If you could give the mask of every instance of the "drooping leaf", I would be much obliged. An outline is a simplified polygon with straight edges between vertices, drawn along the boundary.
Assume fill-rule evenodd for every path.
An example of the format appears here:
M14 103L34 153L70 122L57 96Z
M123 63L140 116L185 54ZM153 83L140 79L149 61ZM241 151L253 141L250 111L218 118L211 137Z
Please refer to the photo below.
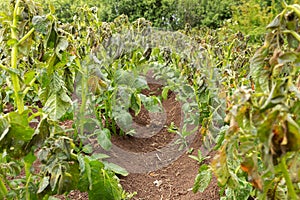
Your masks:
M193 188L193 192L195 193L199 191L202 192L209 186L212 177L212 173L211 171L208 167L208 166L204 164L199 169L199 171L195 179L195 182Z
M126 170L126 169L123 168L118 165L117 165L113 163L103 162L105 166L105 168L114 172L117 174L119 174L123 176L127 176L129 174Z
M138 115L141 109L141 100L139 94L133 93L131 96L131 108L135 111L135 115Z
M56 54L60 59L61 61L62 57L62 52L64 52L67 48L69 44L68 40L66 38L62 37L58 39L60 40L59 41L57 45L55 50Z
M280 13L279 15L277 15L274 19L266 28L273 29L280 27L281 23L280 24L280 20L282 16Z
M43 177L43 178L39 185L39 189L38 189L37 193L41 193L42 192L46 189L49 184L50 177L48 176L47 176Z
M84 153L89 154L93 152L93 146L90 144L86 144L88 145L83 146L82 150Z
M32 23L36 31L42 33L42 34L46 34L48 32L49 28L49 27L51 23L46 17L47 16L34 16L32 19Z
M110 133L109 129L98 129L94 131L97 136L97 140L100 145L103 149L108 150L111 148L112 144L110 138Z
M44 109L43 107L44 112L48 114L51 119L56 120L60 119L68 110L70 107L72 102L69 96L64 92L60 93L62 94L56 93L52 94L48 99L45 104Z
M111 172L106 171L100 168L100 171L97 163L97 165L96 166L94 162L92 164L91 162L91 166L93 177L93 189L89 191L88 190L89 198L89 199L94 200L104 200L121 199L122 193L122 189L119 184L118 181ZM103 189L98 189L98 188L102 188Z
M125 131L129 131L130 128L131 130L132 124L132 117L129 112L125 111L126 110L121 110L121 111L114 113L114 114L116 121L117 125L123 130Z

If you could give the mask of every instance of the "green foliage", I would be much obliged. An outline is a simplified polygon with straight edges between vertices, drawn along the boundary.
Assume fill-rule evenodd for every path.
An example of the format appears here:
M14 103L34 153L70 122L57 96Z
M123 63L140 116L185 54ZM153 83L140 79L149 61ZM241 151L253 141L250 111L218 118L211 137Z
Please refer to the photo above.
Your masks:
M239 31L245 35L250 37L250 42L260 42L263 40L266 29L265 28L268 24L276 15L278 13L282 10L282 5L280 1L268 0L269 1L261 0L251 0L249 1L245 0L241 0L240 3L231 6L232 17L225 21L224 29L223 31L235 33ZM294 1L292 0L291 0L285 2L291 3ZM297 0L293 2L297 3Z
M133 0L111 1L107 0L104 4L105 10L103 10L104 13L101 18L105 21L111 21L121 14L124 14L128 16L130 21L133 21L141 17L145 18L153 23L153 26L171 29L176 30L184 28L185 24L189 24L193 27L207 26L213 28L220 27L218 26L222 25L223 20L227 19L231 17L231 6L236 4L236 1L229 0L223 1L208 1L204 0L200 1L194 0L165 0L137 1Z
M229 0L223 1L217 1L213 0L211 1L203 0L199 1L195 0L179 0L177 9L176 14L180 24L180 28L183 28L186 23L190 24L193 27L197 27L206 26L212 28L216 28L222 25L224 20L231 18L232 14L231 7L239 3L239 1L233 1Z

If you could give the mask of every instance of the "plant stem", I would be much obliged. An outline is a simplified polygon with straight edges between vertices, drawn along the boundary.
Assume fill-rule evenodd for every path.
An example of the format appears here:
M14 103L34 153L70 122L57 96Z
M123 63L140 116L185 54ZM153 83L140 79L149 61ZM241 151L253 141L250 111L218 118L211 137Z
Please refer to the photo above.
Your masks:
M18 72L17 71L7 67L1 64L0 63L0 68L1 68L9 73L15 74L18 75Z
M15 97L15 99L17 106L18 112L21 113L24 111L24 105L23 98L21 98L20 93L20 85L19 80L17 75L13 73L11 73L11 77L13 85ZM16 2L13 14L13 22L11 28L11 38L17 40L18 40L17 32L18 18L19 10L19 6L20 0L16 0L18 1ZM17 69L18 50L18 43L15 43L12 48L11 55L11 68L13 69Z
M22 97L23 99L28 92L35 82L39 74L33 78L30 82L28 87L26 87L22 94Z
M35 29L33 27L28 33L19 40L18 45L22 43L33 33Z
M86 100L87 94L87 71L86 67L83 68L80 62L79 58L76 58L75 60L76 64L82 73L81 84L81 102L79 114L79 120L80 134L83 134L84 130L84 125L85 121L84 116L86 105L87 98ZM77 137L77 135L74 136Z
M283 171L283 175L285 179L288 191L288 194L289 198L294 200L298 199L298 197L295 191L289 174L286 163L286 158L283 156L281 159L281 164L280 162L282 173Z
M8 192L6 187L5 186L1 177L0 178L0 199L4 199L6 196Z

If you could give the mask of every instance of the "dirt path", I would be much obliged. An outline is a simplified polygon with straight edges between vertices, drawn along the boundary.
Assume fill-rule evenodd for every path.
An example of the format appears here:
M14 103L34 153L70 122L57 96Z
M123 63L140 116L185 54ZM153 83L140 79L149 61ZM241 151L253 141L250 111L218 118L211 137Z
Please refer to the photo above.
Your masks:
M179 152L178 149L179 146L173 145L176 140L176 134L167 132L167 128L173 122L176 126L180 127L182 118L181 107L180 103L175 100L176 95L170 91L167 99L162 102L164 108L165 116L160 115L154 116L143 108L137 117L132 113L135 125L140 128L139 135L135 136L115 136L112 138L113 146L112 150L108 152L100 151L111 156L110 161L118 164L126 169L131 173L126 177L120 177L121 186L128 192L138 192L132 200L216 200L220 198L216 179L214 178L207 190L202 193L193 194L192 189L199 165L196 161L188 157L186 150ZM194 149L191 155L196 155L198 150L201 146L201 140L199 135L194 135L188 139L189 147ZM150 84L150 90L142 92L147 95L152 94L159 95L161 91L160 85ZM71 199L88 199L87 193L81 193L73 190L68 196ZM213 152L209 155L213 157ZM209 159L204 162L210 162Z

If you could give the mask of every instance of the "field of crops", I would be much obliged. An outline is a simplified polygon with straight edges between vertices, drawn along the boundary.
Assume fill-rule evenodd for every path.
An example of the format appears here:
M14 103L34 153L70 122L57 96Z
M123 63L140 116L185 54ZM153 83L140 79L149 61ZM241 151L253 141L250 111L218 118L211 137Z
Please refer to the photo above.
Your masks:
M123 199L178 200L220 199L225 200L272 199L300 199L300 5L298 1L283 2L254 0L224 1L217 7L218 1L173 0L136 2L137 14L131 9L131 0L94 2L70 1L19 0L5 1L0 8L0 199L52 200L65 199L119 200Z

